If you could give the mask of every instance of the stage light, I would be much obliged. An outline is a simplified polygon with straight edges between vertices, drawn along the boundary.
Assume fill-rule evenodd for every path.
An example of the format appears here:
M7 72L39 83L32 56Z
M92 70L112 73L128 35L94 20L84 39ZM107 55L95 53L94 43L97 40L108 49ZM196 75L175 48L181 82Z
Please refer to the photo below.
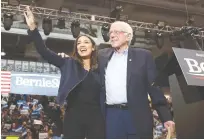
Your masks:
M46 35L49 35L52 30L52 20L49 18L44 18L42 23L42 27L44 31L45 36Z
M187 20L186 22L186 26L193 26L195 24L195 20L193 16L194 15L190 15Z
M145 38L148 39L152 39L153 37L151 36L153 36L151 31L147 29L144 30L145 36Z
M2 47L1 52L1 56L5 56L6 54L6 53Z
M159 21L156 22L156 27L157 25L158 29L161 29L165 27L166 25L166 23L162 21L157 20Z
M15 6L19 6L20 4L20 0L8 0L8 5Z
M65 27L65 19L63 18L59 18L57 23L57 27L60 29L64 29Z
M7 54L5 52L1 52L1 56L5 56Z
M120 21L120 16L123 11L123 10L122 6L117 6L111 11L110 16L111 18L115 18L117 22L119 19ZM114 20L111 21L114 22Z
M91 21L95 21L95 15L91 15Z
M136 41L136 31L134 29L133 33L133 37L131 41L131 45L134 45Z
M13 23L13 15L9 13L7 13L3 15L3 21L4 29L8 31L8 29L9 31Z
M160 32L158 32L156 33L157 37L161 37L162 35L162 33Z
M108 32L109 34L110 25L106 23L105 22L102 26L101 31L102 36L105 42L108 42L109 41L109 37Z
M199 29L195 27L189 26L185 26L181 28L180 29L180 30L173 31L174 36L175 35L190 36L198 35L199 33Z
M74 20L71 24L71 31L74 38L77 38L80 34L80 22L78 20Z
M156 32L155 41L158 48L161 49L163 47L164 43L164 37L162 33L160 32Z

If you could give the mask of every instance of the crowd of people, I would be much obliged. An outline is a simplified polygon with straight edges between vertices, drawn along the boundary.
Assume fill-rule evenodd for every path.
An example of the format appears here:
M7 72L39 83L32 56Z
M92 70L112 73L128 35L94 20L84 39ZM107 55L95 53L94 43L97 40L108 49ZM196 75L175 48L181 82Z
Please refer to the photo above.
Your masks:
M54 113L59 113L58 116L64 116L59 114L63 112L59 106L55 104L54 97L51 97L47 98L49 103L48 105L43 104L41 100L42 96L30 96L26 95L10 94L8 98L4 97L2 97L2 103L1 110L2 108L1 119L1 130L2 138L5 138L9 136L15 136L22 139L41 139L46 138L51 139L55 138L60 139L61 137L61 133L54 122L54 121L56 121L49 117L48 111L50 110Z
M157 111L152 108L152 112L154 120L154 135L153 135L155 139L161 139L159 138L164 139L165 139L167 134L167 131L164 127L160 119L159 120L159 116L157 112ZM173 116L173 112L172 101L171 97L167 96L169 97L166 97L169 107L169 108L171 111L172 116ZM152 106L151 103L150 101L150 106Z
M59 139L63 138L62 131L62 125L60 125L57 122L49 112L51 112L57 116L60 116L61 121L63 122L64 109L65 107L61 107L55 103L55 97L49 97L33 95L28 95L10 94L9 97L3 97L2 95L1 104L2 102L1 111L2 109L1 116L1 131L2 129L1 135L2 133L1 139L5 138L9 136L16 136L22 139L40 139L38 138L45 139ZM155 139L165 137L167 132L160 120L156 111L152 107L152 111L154 119L154 137ZM171 99L169 97L168 99L169 107L172 109ZM47 103L46 101L42 98L46 98ZM151 105L151 100L150 102L150 107Z

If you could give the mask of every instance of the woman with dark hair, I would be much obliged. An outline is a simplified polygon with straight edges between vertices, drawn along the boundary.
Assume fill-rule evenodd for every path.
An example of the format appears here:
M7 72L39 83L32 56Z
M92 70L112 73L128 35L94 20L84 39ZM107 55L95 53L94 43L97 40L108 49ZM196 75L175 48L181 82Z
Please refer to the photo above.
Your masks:
M75 138L79 139L86 138L90 139L92 138L96 139L101 138L105 138L105 124L100 106L100 92L101 88L99 75L97 71L98 66L97 61L96 45L94 41L88 36L84 35L78 37L75 42L74 49L73 57L63 58L50 50L44 45L42 38L38 31L36 26L34 16L28 6L24 15L29 29L28 33L31 37L39 54L46 60L51 64L52 64L59 68L61 72L61 76L57 99L58 104L62 105L67 101L67 107L65 112L64 121L63 126L64 124L63 130L64 138Z

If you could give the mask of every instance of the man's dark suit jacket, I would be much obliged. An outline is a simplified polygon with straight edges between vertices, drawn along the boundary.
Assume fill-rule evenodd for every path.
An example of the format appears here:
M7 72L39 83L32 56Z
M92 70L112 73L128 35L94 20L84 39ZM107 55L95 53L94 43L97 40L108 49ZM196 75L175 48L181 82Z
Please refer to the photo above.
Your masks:
M172 118L168 109L166 100L164 95L158 87L151 86L155 79L156 75L156 67L151 53L147 50L136 48L129 48L128 52L127 67L127 97L129 109L132 114L134 119L134 123L137 131L137 135L141 138L153 138L153 118L148 99L148 94L150 95L154 108L156 109L160 118L162 122L165 122L172 119ZM105 103L106 99L105 84L105 70L109 61L111 58L114 51L113 48L107 48L99 51L99 65L103 89L101 93L101 103L102 109L105 115Z

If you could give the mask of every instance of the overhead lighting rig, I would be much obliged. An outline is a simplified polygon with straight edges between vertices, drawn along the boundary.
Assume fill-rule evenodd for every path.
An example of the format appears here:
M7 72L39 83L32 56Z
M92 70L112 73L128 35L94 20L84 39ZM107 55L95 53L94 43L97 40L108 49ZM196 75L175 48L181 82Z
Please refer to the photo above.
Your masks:
M74 20L71 24L71 31L74 38L77 38L80 34L80 22L78 20Z
M20 0L8 0L8 4L12 6L19 6L20 4Z
M71 12L71 13L68 11L61 11L59 14L59 10L54 9L50 9L41 7L33 7L33 13L36 15L44 17L49 17L54 20L58 20L59 17L61 17L68 21L70 21L70 19L75 20L80 20L80 23L83 24L90 24L94 25L101 26L105 23L107 24L111 24L114 18L99 16L95 15L95 20L91 20L93 17L94 16L90 14L86 14ZM148 23L130 20L126 21L131 25L131 27L137 30L149 30L154 31L171 33L177 31L178 31L182 28L181 27L177 27L169 26L167 25L161 28L158 28L157 25L156 25L152 23ZM6 12L18 12L18 13L23 15L23 13L27 5L23 5L21 4L18 6L14 6L8 5L8 2L1 2L1 11ZM193 35L195 36L204 38L203 31L199 31L199 33Z
M5 13L3 16L3 21L4 29L8 31L9 30L10 30L13 23L13 15L10 13Z
M57 27L60 29L65 29L65 19L63 18L59 18L57 23Z
M49 35L52 30L52 21L49 17L45 17L47 18L44 18L42 23L42 27L44 31L45 36L46 35Z
M110 25L106 23L105 22L102 26L101 31L102 36L104 41L107 42L108 42L110 38L108 34L109 33Z

